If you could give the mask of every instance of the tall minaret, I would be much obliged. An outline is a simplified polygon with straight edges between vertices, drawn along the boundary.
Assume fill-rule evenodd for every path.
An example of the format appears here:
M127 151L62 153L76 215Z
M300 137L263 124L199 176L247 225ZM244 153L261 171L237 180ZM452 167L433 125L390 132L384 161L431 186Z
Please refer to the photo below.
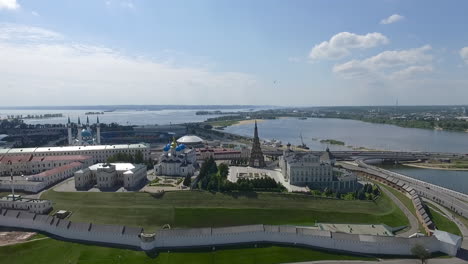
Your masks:
M87 116L87 121L86 128L89 130L90 129L89 116Z
M81 127L80 117L78 117L77 133L77 138L79 142L79 144L82 144L82 138L81 131L82 125Z
M68 145L72 145L72 129L70 119L68 116L67 131L68 129Z
M97 144L100 145L101 143L100 127L99 117L97 117L97 121L96 130Z

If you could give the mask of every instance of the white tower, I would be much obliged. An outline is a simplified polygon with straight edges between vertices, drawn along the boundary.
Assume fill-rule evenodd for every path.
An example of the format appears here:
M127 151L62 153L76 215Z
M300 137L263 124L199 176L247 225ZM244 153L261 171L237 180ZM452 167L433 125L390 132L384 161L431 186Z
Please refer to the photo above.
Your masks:
M79 142L80 145L82 142L81 125L80 118L78 117L77 133L77 138Z
M99 117L97 117L97 120L96 131L97 129L96 133L97 131L96 136L97 144L100 145L101 143L100 127Z
M68 116L67 131L68 129L68 145L72 145L73 141L72 143L72 129L70 119Z

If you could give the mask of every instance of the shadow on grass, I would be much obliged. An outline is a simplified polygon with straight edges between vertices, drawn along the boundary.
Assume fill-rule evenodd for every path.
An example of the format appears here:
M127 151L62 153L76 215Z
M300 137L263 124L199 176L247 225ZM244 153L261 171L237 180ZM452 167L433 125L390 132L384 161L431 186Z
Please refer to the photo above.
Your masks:
M251 199L256 199L258 198L258 194L255 192L225 192L227 193L222 193L229 196L230 196L235 199L237 199L241 197L243 197Z
M150 193L150 194L152 197L158 199L162 199L164 196L166 192L162 191L164 192Z

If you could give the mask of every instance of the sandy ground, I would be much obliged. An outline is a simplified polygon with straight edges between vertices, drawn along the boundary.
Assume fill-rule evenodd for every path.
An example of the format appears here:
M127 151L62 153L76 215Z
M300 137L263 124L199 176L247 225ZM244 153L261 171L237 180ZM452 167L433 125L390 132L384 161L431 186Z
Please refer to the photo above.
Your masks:
M280 169L276 168L265 169L248 167L232 166L230 166L229 169L228 180L232 182L237 182L238 177L237 177L239 173L255 173L264 174L269 177L274 179L278 182L282 184L289 192L296 191L300 192L307 191L308 191L306 187L302 187L293 185L290 185L284 178L282 174Z
M248 119L250 120L245 120L237 121L239 122L233 125L242 125L251 124L255 123L256 120L257 122L258 123L266 121L262 119Z
M408 163L403 164L406 166L420 168L426 169L443 170L463 171L468 171L468 169L466 168L448 168L433 166L435 167L422 164Z
M31 232L21 232L14 231L10 232L0 232L0 246L8 245L9 244L13 244L26 241L30 238L36 234L37 233Z

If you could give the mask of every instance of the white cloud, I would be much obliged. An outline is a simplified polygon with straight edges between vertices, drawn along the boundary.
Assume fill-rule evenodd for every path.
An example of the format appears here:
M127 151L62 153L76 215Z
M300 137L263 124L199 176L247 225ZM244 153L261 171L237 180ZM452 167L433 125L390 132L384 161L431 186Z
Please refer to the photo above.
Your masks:
M385 51L374 56L363 60L354 60L333 66L333 72L345 78L362 78L367 77L380 78L393 75L400 78L419 72L426 72L433 68L428 64L432 62L432 55L426 53L431 50L431 46L427 45L418 48L396 51Z
M109 48L70 42L58 37L63 35L45 29L7 24L0 24L0 86L4 95L8 94L8 100L3 105L78 105L101 104L226 104L240 103L247 104L261 103L256 96L245 97L246 94L255 95L267 94L267 90L258 79L251 75L240 72L216 71L201 67L177 67L171 64L126 55Z
M323 59L336 59L344 57L350 54L350 49L366 49L374 47L380 45L387 44L389 41L387 37L380 33L375 32L364 35L360 35L352 33L346 32L342 32L333 36L329 41L325 41L321 43L314 46L309 55L312 60Z
M428 73L433 71L433 69L432 65L423 65L421 66L410 66L401 70L395 72L391 74L390 78L393 79L398 80L407 79L411 79L422 73Z
M129 8L129 9L133 9L135 8L135 4L134 6L133 1L124 1L120 3L122 7Z
M381 24L390 24L400 21L404 19L404 16L402 16L398 14L394 14L392 15L387 18L381 20L380 23Z
M0 41L42 41L59 40L64 37L59 33L41 28L29 26L13 24L5 23L0 23Z
M461 57L467 65L468 63L468 47L465 47L461 49L459 53Z
M17 2L16 0L0 0L0 10L2 9L15 10L20 8L20 6Z
M40 16L38 12L35 11L31 11L31 14L34 16Z

